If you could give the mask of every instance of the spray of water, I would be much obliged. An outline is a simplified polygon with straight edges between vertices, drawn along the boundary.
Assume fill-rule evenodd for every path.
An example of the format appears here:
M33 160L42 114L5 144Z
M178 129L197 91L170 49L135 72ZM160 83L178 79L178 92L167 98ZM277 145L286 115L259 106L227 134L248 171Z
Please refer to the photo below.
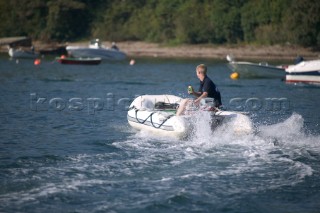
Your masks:
M235 116L221 120L215 120L211 117L209 112L202 111L195 116L193 120L193 131L190 138L189 138L192 142L204 145L209 143L212 144L218 144L239 138L249 136L253 134L254 130L253 125L249 117L245 115L239 114Z
M269 126L263 125L259 126L259 135L264 138L272 138L276 140L280 140L284 142L291 142L296 141L302 139L303 141L306 137L306 136L303 131L303 128L304 120L301 115L294 113L293 115L286 120L280 123L272 125L267 125Z
M212 130L211 126L212 122L208 112L204 112L194 117L193 124L193 131L188 140L181 140L157 136L146 132L139 132L133 135L126 141L112 143L116 147L129 153L134 153L134 159L126 159L138 165L133 170L143 171L152 168L156 168L153 178L158 178L164 183L170 183L176 181L191 181L195 178L204 178L214 185L216 191L228 196L234 193L249 193L295 185L304 181L315 173L320 156L320 136L306 135L303 130L304 121L301 115L294 114L282 122L271 125L254 125L247 116L227 120ZM257 126L255 130L241 134L235 131L239 125L247 127ZM234 186L231 188L226 188L225 180Z
M40 165L38 170L15 168L9 170L8 176L14 176L17 184L25 182L25 177L33 177L39 186L38 187L10 193L0 197L0 201L8 207L16 204L27 205L31 202L49 196L60 196L65 194L82 192L96 194L97 190L104 195L102 203L107 206L116 203L123 205L135 206L138 200L144 199L145 203L152 203L156 200L177 194L182 191L205 200L204 192L208 194L208 202L212 202L212 197L227 199L231 197L275 189L295 185L304 181L318 170L318 164L320 157L320 136L306 135L303 131L304 122L302 116L294 114L285 121L270 126L258 125L258 131L244 134L236 134L233 127L240 122L236 120L230 120L213 130L210 128L211 120L207 113L203 113L194 120L194 128L193 135L187 140L181 140L157 136L147 132L126 132L129 136L124 140L115 141L107 146L113 148L108 152L97 154L88 154L66 157L65 161L58 161L48 165L42 164L42 160L33 159L30 163L36 163ZM115 191L121 196L114 196L114 193L106 193L106 190ZM141 191L147 191L147 197ZM241 119L241 123L249 121ZM121 131L127 128L117 128ZM54 173L56 179L51 179ZM33 174L36 170L40 173Z

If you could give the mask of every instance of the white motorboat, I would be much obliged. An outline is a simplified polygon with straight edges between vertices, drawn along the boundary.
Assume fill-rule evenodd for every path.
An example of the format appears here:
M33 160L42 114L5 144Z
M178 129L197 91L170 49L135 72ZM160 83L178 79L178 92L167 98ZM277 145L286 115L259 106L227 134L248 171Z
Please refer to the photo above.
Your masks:
M95 39L91 41L90 40L89 46L85 47L81 46L67 46L66 49L69 55L73 56L74 57L88 57L93 58L98 57L107 60L122 60L126 58L126 54L118 49L119 48L108 48L102 45L101 41L99 39Z
M8 53L10 57L15 58L29 58L33 59L38 57L39 55L39 54L31 50L30 51L28 50L23 49L19 48L20 49L11 48L10 46Z
M300 83L298 82L305 83L320 83L320 60L311 60L309 61L301 61L300 63L293 65L289 65L286 69L286 82L292 83Z
M191 135L195 128L196 119L201 115L198 113L206 113L205 115L210 116L210 124L212 129L214 129L218 126L231 120L233 130L237 133L250 133L253 131L252 124L248 116L238 112L224 111L213 107L214 99L211 98L203 99L201 106L197 109L192 106L187 106L185 114L177 116L176 114L176 110L183 99L177 96L171 95L144 95L136 98L130 105L127 115L128 122L134 129L147 131L156 134L183 139Z
M227 59L229 63L228 64L231 70L240 74L240 77L264 77L269 78L276 77L280 77L284 78L285 76L285 71L284 67L271 65L266 62L255 63L249 62L241 62L235 61L233 57L229 55L227 55L226 59Z

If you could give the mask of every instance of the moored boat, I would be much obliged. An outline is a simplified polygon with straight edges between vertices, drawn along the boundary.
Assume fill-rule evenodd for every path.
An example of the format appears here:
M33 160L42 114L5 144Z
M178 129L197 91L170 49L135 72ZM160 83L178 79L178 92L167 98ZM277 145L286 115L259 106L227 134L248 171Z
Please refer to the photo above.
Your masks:
M38 57L39 55L39 54L35 52L31 49L30 51L28 50L27 50L20 48L19 49L13 48L10 47L8 51L9 56L13 58L28 58L33 59Z
M136 98L130 105L127 115L128 122L134 129L147 131L158 135L179 138L188 138L195 129L195 122L201 113L206 113L206 116L210 116L210 120L209 124L213 130L227 121L233 121L232 126L233 130L238 133L250 133L253 129L249 117L239 112L224 111L213 107L213 99L210 98L204 99L199 109L192 106L187 107L185 114L177 116L175 111L183 99L177 96L171 95L144 95Z
M88 47L80 46L67 46L66 49L69 55L71 55L74 57L99 57L104 60L110 60L114 61L123 60L126 58L126 54L118 49L117 47L109 48L106 47L102 45L101 41L99 39L95 39L91 41L90 42Z
M311 60L309 61L301 61L300 63L293 65L288 66L285 71L286 71L286 82L293 83L320 83L320 60Z
M231 70L240 74L241 77L259 77L264 78L262 77L271 78L276 78L280 77L284 78L285 76L285 70L283 66L279 66L271 65L266 62L255 63L249 62L240 62L236 61L229 55L227 55L228 64Z
M56 60L57 61L62 64L77 65L96 65L100 64L102 59L98 57L92 58L82 58L64 57L57 57Z

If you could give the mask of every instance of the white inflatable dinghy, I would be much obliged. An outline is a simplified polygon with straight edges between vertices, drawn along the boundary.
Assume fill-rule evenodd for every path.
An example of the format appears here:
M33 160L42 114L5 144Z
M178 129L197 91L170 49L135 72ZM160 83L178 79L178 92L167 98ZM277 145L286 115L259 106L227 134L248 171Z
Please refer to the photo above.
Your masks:
M238 132L243 132L247 133L252 131L252 127L248 117L240 112L236 112L224 111L213 107L214 99L210 98L203 99L201 102L200 107L191 106L187 106L184 115L177 116L176 111L183 99L177 96L171 95L144 95L136 98L131 104L128 111L127 118L129 123L134 129L147 131L164 136L167 136L179 138L187 138L194 129L195 116L202 111L210 111L212 129L213 129L222 124L225 119L229 120L232 119L237 122L232 124L235 126L234 130Z

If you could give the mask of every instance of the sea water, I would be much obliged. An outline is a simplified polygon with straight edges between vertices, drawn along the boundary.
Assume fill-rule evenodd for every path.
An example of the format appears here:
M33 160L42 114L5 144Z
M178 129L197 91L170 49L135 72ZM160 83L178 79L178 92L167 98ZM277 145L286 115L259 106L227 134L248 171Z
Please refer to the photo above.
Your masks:
M0 203L0 212L222 212L318 212L320 208L320 150L319 107L320 87L315 85L289 84L278 78L256 78L232 80L225 61L217 61L198 59L136 59L136 65L130 66L128 61L116 63L105 62L97 66L62 65L49 58L44 58L40 65L35 66L32 60L10 60L5 56L1 56L0 61ZM243 121L253 126L254 131L246 134L235 134L232 122L217 127L213 133L209 127L210 120L204 114L194 121L196 128L188 140L181 140L153 135L147 132L137 132L129 126L126 117L127 107L136 96L144 94L171 94L189 98L187 88L190 84L196 89L199 83L194 68L201 63L208 64L208 74L220 89L224 107L229 110L241 111L251 119Z

